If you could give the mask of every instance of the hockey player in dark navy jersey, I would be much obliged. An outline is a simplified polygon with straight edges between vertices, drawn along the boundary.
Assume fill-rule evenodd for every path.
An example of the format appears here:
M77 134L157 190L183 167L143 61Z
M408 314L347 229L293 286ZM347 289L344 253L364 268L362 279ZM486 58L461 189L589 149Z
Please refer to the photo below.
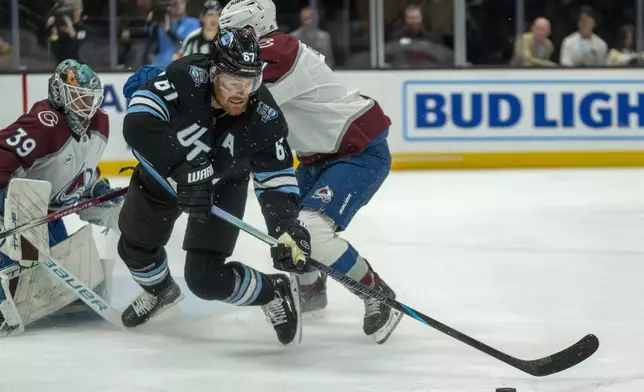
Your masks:
M209 213L213 204L240 218L244 215L248 185L251 177L270 234L280 239L280 243L272 252L274 263L292 266L294 271L303 267L310 251L308 231L298 221L299 190L294 174L292 153L287 141L288 129L283 115L266 87L261 84L263 63L258 42L252 33L242 29L221 29L213 42L210 54L193 54L172 62L164 72L131 94L123 128L124 136L138 160L119 220L121 235L118 247L119 253L143 291L123 313L124 326L131 327L140 325L181 300L181 290L171 276L165 249L177 218L183 211L189 215L183 246L186 251L185 279L190 290L200 299L221 301L240 306L260 306L272 322L279 340L284 344L299 341L301 333L297 284L284 274L266 275L240 262L226 260L232 255L239 229Z

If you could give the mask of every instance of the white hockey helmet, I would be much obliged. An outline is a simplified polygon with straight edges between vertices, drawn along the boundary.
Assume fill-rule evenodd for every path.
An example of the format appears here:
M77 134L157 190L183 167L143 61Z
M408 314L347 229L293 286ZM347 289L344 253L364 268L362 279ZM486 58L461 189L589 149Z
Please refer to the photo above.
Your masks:
M220 28L234 27L241 28L249 27L253 28L258 39L278 29L276 18L276 7L272 0L232 0L222 10L219 20Z

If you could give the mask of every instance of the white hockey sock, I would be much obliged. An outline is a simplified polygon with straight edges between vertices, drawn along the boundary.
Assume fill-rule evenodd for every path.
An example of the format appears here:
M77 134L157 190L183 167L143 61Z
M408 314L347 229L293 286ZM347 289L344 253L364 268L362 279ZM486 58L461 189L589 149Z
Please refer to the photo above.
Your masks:
M298 276L298 281L300 285L307 286L313 285L317 280L321 274L317 271L313 271L311 272L303 273Z
M373 278L370 267L364 258L360 256L354 247L345 240L337 235L335 231L335 223L329 218L322 215L316 211L305 209L300 212L299 219L307 226L311 236L312 258L331 267L353 279L371 285ZM304 285L310 284L315 281L317 271L313 273L307 273L300 277L300 283Z

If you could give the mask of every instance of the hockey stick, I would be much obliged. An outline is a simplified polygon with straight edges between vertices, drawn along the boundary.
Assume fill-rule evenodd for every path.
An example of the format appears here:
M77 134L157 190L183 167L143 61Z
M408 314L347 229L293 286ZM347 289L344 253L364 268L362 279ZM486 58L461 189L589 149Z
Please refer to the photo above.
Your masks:
M505 363L528 374L538 377L554 374L575 366L588 358L597 351L599 344L598 338L592 334L587 335L575 344L559 352L539 359L531 360L518 359L500 351L448 326L408 306L386 296L378 291L348 277L332 268L313 259L307 259L310 266L327 274L342 284L348 285L368 296L376 299L382 303L405 314L410 317ZM278 244L277 240L250 225L216 206L211 206L211 213L253 236L270 245Z
M104 299L80 279L75 276L65 267L60 263L49 256L49 260L41 262L44 269L46 268L53 278L65 283L70 290L89 307L116 328L124 330L125 328L122 323L121 318L121 313L110 305L110 303Z
M49 256L49 260L38 262L31 267L22 267L17 263L13 266L2 271L10 278L13 278L26 271L31 269L36 268L40 265L48 271L53 278L65 284L67 288L73 292L77 297L113 326L119 329L124 329L121 319L121 313L110 305L110 303L104 299L91 288L73 274L59 262Z
M124 195L127 191L128 187L125 187L84 202L79 203L71 207L57 211L33 220L20 226L0 232L0 240L40 225L54 221L58 219L98 205L115 198Z

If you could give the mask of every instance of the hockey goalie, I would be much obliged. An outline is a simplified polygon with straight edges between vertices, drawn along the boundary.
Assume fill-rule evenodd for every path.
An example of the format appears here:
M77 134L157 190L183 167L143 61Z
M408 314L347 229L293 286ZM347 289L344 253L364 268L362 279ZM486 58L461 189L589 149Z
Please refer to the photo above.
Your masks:
M107 180L101 177L97 166L108 141L108 116L99 108L103 98L103 85L98 75L87 65L74 60L66 60L59 64L49 81L48 98L35 103L30 110L0 132L0 225L3 231L20 226L54 211L70 207L81 201L92 199L113 191ZM92 226L88 224L70 236L63 221L59 219L7 237L0 241L0 337L24 332L26 326L41 318L62 310L84 308L73 288L82 283L53 277L51 269L46 267L56 263L104 298L109 296L112 262L100 260L92 232ZM121 197L109 202L79 211L78 216L82 221L115 230L122 201Z

